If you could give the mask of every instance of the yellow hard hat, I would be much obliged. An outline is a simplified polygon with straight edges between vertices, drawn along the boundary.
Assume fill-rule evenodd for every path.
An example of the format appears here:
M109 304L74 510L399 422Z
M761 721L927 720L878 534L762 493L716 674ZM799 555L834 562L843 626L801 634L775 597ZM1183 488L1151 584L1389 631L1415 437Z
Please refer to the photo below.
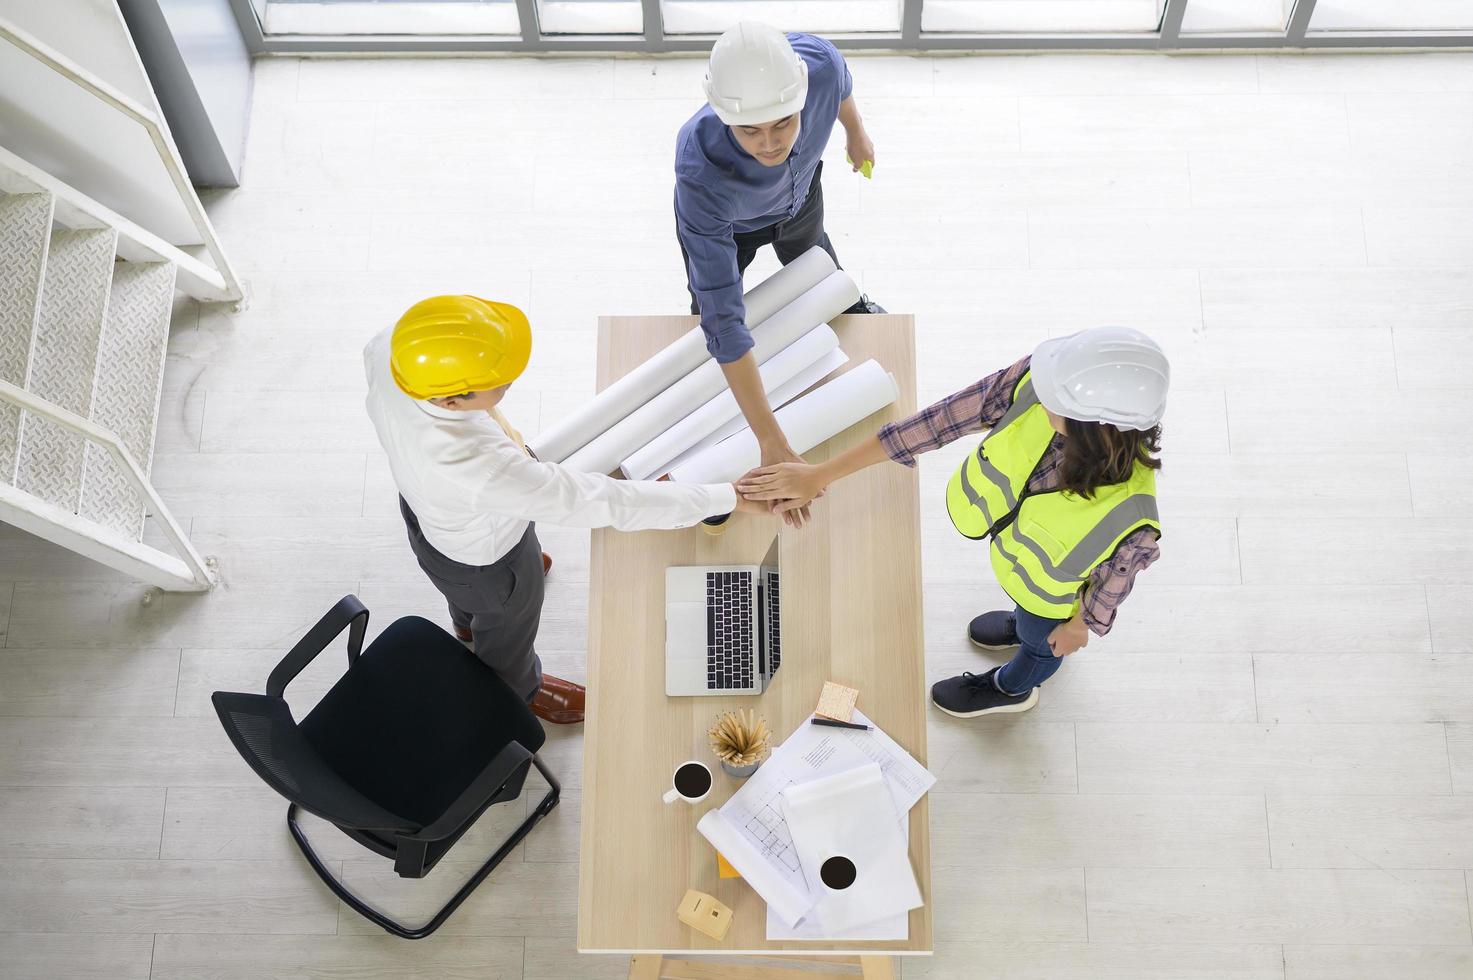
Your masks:
M422 400L496 388L514 381L526 368L531 352L531 329L525 314L513 305L494 302L467 295L443 295L429 298L411 306L397 322L391 340L391 373L398 387L411 397Z

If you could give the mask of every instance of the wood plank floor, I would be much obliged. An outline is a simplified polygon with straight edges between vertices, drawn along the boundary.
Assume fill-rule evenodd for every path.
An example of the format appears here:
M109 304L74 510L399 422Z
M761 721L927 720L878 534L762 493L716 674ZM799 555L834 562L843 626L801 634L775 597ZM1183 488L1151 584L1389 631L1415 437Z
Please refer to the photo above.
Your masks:
M1163 562L1143 575L1114 632L1066 662L1032 713L979 723L931 717L937 955L903 963L903 976L959 980L1449 980L1473 977L1469 890L1473 867L1473 524L1466 507L1473 449L1473 54L851 58L857 97L878 150L873 182L848 174L836 139L824 185L829 229L843 263L885 308L917 314L921 397L938 397L1012 361L1044 338L1102 322L1137 325L1159 336L1176 366L1165 440ZM528 434L559 418L591 392L597 315L681 311L686 301L670 206L673 134L699 101L700 60L267 60L259 63L243 189L208 195L214 221L254 293L244 314L181 304L174 324L155 472L160 490L224 579L211 595L144 598L142 586L10 529L0 529L0 968L6 979L381 978L559 980L623 976L627 960L578 957L574 937L581 733L553 731L544 756L565 781L565 802L431 941L409 944L384 936L332 899L289 844L278 801L234 754L207 705L212 689L259 689L276 658L339 596L356 591L373 610L372 632L401 614L444 615L406 548L389 477L362 408L360 347L415 299L446 290L492 296L527 306L538 333L532 364L505 407ZM963 443L922 464L928 677L990 667L964 640L967 620L1001 602L980 550L951 531L939 494ZM435 876L411 883L319 822L308 826L335 872L408 916L431 908L524 808L491 813ZM556 561L539 645L551 672L584 677L587 532L539 528ZM334 681L336 658L304 673L291 693L301 712Z

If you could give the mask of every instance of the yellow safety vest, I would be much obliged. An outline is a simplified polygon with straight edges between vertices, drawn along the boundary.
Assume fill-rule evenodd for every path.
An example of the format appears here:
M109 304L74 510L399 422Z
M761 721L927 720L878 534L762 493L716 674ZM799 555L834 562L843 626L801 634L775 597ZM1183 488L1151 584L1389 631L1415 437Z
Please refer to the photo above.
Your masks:
M1065 620L1075 614L1081 589L1097 566L1109 559L1127 536L1145 526L1161 530L1155 495L1155 471L1137 463L1128 481L1098 489L1090 500L1066 491L1027 494L1026 483L1056 434L1034 390L1030 373L1025 373L1015 389L1013 405L950 479L946 493L948 512L959 533L976 540L991 534L991 565L1001 586L1020 607L1042 617Z

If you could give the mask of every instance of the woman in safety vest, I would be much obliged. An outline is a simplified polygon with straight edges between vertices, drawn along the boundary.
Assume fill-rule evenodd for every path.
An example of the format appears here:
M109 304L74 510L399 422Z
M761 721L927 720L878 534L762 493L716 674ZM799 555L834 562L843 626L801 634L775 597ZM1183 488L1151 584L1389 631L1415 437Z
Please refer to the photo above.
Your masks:
M1169 381L1169 364L1160 347L1144 333L1123 327L1099 327L1040 344L1033 354L905 420L884 426L874 438L823 464L783 463L753 470L737 484L747 498L779 501L778 510L805 505L832 481L887 459L912 467L916 457L970 433L991 430L951 477L946 494L947 510L959 532L972 539L990 538L990 566L1016 610L987 612L971 621L968 638L980 649L1014 653L1009 663L979 675L970 672L935 683L930 693L937 708L959 717L1026 711L1038 702L1040 685L1093 634L1107 634L1138 573L1159 558L1160 527L1155 488L1162 418Z

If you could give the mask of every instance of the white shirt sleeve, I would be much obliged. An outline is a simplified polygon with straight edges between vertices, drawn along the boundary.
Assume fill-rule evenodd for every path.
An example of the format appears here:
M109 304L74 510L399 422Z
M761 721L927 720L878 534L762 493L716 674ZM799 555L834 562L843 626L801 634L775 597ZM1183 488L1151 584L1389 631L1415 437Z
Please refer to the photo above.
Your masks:
M489 467L477 493L476 506L527 521L542 521L567 526L592 528L610 526L623 531L687 527L709 517L730 513L736 506L736 492L730 484L679 484L670 482L618 480L601 474L584 473L558 464L534 460L518 451L489 453L482 459Z

